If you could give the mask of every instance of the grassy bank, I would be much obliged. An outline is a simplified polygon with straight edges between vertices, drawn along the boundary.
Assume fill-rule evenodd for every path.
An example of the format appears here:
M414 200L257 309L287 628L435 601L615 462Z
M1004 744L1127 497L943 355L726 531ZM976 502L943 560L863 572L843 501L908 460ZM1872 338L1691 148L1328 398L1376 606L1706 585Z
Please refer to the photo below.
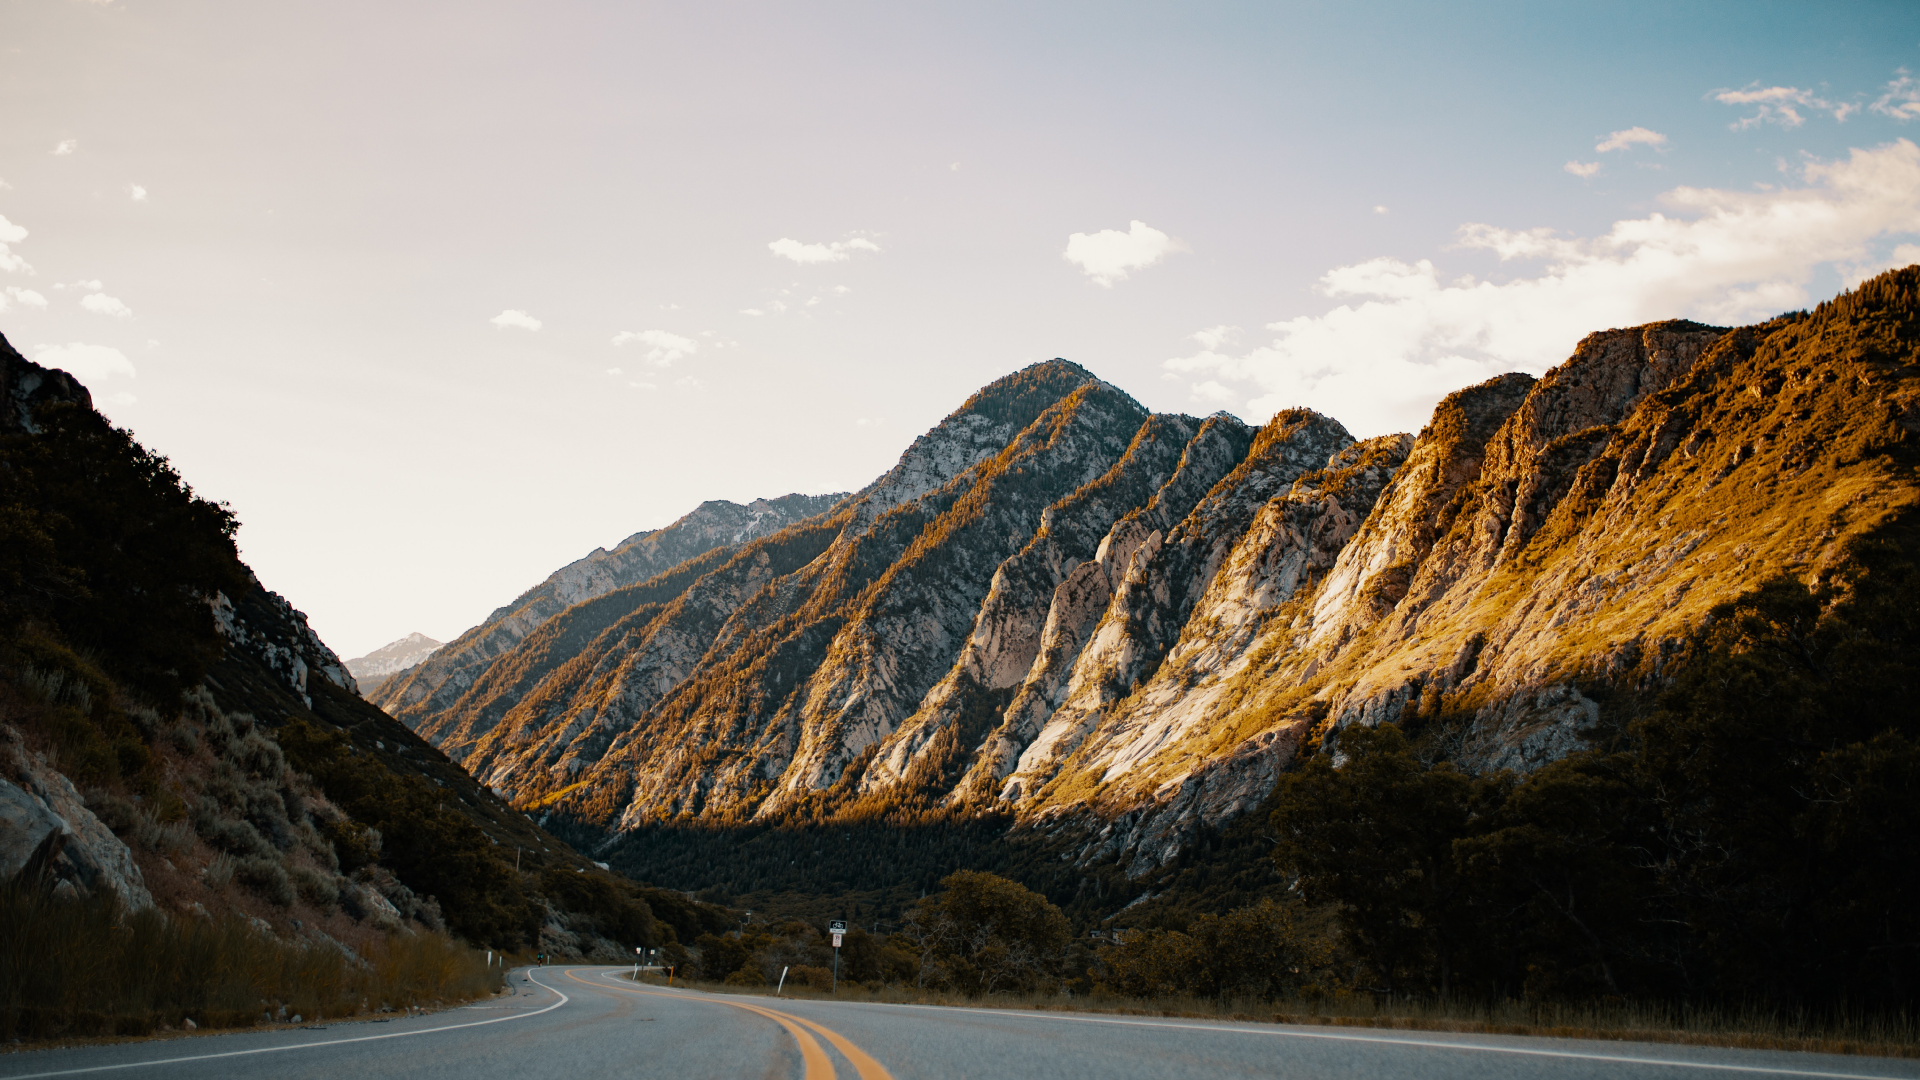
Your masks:
M1381 1001L1365 994L1318 1001L1262 1001L1181 997L1133 998L1111 996L1007 995L980 997L921 991L896 984L881 986L843 985L837 994L789 983L780 996L790 998L1020 1010L1036 1010L1415 1031L1647 1042L1920 1059L1920 1025L1911 1014L1880 1015L1791 1013L1760 1008L1734 1009L1633 1002L1547 1003L1416 1000ZM772 988L676 979L675 986L722 994L771 996ZM664 984L664 978L643 974L640 981Z
M74 900L55 897L42 888L16 880L0 886L0 1041L111 1035L143 1035L191 1024L198 1028L236 1027L300 1017L306 1022L480 997L497 991L503 983L500 967L488 967L485 955L438 933L397 933L357 952L324 940L289 940L265 934L244 918L201 919L150 910L128 913L109 895Z

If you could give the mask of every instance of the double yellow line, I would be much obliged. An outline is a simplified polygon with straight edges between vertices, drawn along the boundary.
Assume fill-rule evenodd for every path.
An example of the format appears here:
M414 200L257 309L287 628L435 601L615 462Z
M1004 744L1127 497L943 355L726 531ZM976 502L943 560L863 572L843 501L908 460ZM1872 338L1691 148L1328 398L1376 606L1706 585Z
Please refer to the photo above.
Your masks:
M840 1034L810 1020L763 1006L729 998L665 993L635 986L585 980L572 971L567 971L568 977L582 984L648 996L664 997L682 1001L692 1000L727 1005L754 1013L778 1023L794 1038L800 1049L804 1067L803 1080L837 1080L832 1061L810 1031L822 1036L852 1064L861 1080L893 1080L890 1073L873 1058Z

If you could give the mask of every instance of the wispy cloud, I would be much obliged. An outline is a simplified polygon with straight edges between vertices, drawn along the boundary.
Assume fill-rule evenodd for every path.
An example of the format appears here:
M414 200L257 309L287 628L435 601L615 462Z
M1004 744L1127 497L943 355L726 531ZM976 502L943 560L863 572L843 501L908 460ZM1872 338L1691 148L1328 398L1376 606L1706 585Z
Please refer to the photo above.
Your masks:
M1570 160L1563 167L1566 172L1582 178L1590 178L1600 172L1602 167L1599 162L1584 163L1577 160Z
M667 367L680 359L698 352L699 344L694 340L664 331L652 329L638 332L620 331L611 339L615 347L634 344L646 347L645 359L657 367Z
M116 318L129 318L133 313L126 304L117 298L98 292L89 292L80 299L79 306L89 312Z
M1897 76L1887 84L1882 95L1869 106L1873 111L1902 121L1920 119L1920 82L1907 69L1898 69Z
M7 220L4 216L0 216L0 271L12 272L33 273L33 268L21 257L11 251L9 245L21 242L29 235L28 230Z
M148 189L142 185L136 184L128 184L130 198L136 202L144 202L148 201Z
M27 308L44 309L49 305L46 297L37 291L7 285L4 290L0 290L0 313L10 310L16 305Z
M57 290L63 290L71 288L97 291L103 288L103 282L98 279L93 279L62 283L56 283L53 287Z
M1711 94L1712 99L1726 105L1755 108L1755 112L1732 123L1730 129L1742 130L1769 123L1786 128L1795 128L1804 123L1803 110L1829 113L1841 122L1858 109L1858 104L1833 102L1818 96L1811 90L1788 86L1762 86L1757 81L1742 89L1720 89Z
M1656 147L1665 145L1668 141L1665 135L1640 126L1613 132L1595 144L1595 151L1601 153L1627 150L1636 145L1646 145Z
M1678 187L1661 196L1668 212L1617 222L1599 237L1565 237L1548 230L1515 231L1476 223L1459 230L1463 246L1491 251L1504 260L1539 260L1539 271L1500 282L1445 275L1431 262L1381 258L1332 270L1321 278L1320 291L1343 302L1328 312L1269 324L1276 337L1266 344L1237 355L1213 346L1166 362L1169 369L1193 380L1198 394L1208 381L1241 385L1257 415L1297 404L1320 408L1364 434L1417 428L1435 401L1447 392L1510 369L1541 371L1569 355L1578 338L1596 329L1684 316L1722 323L1749 321L1808 304L1807 286L1817 268L1831 265L1852 280L1898 261L1906 246L1884 253L1884 244L1920 232L1920 147L1905 139L1801 167L1803 186L1754 191Z
M135 377L135 368L124 354L112 347L75 342L63 345L41 345L36 348L33 360L43 366L63 370L90 384L99 380L115 377Z
M542 325L540 320L519 309L506 309L488 321L500 329L515 328L538 332Z
M57 143L50 153L56 156L69 156L76 152L78 144L76 139L64 139Z
M1130 271L1150 266L1182 247L1169 235L1138 220L1131 220L1128 231L1109 229L1094 233L1072 233L1062 257L1078 267L1097 284L1110 288L1114 282L1127 278Z
M857 236L847 240L822 243L804 243L785 237L768 244L768 248L774 255L801 264L814 264L847 261L854 252L878 253L882 249L871 240Z

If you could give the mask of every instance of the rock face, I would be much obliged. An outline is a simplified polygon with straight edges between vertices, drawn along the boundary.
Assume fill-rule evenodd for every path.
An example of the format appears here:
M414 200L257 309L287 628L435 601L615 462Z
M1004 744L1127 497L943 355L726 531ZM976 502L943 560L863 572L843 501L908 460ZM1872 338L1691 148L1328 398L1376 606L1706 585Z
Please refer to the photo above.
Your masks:
M1656 689L1709 610L1777 574L1828 575L1856 542L1920 501L1920 486L1883 451L1920 431L1919 327L1890 330L1885 354L1827 351L1822 326L1864 316L1879 294L1868 290L1808 313L1734 331L1675 321L1592 334L1543 378L1510 373L1448 396L1421 433L1354 441L1335 419L1291 409L1256 431L1230 417L1157 416L1065 360L1034 366L987 387L911 446L888 474L826 512L562 609L471 677L466 698L418 696L401 711L418 730L523 809L556 815L614 845L625 830L663 822L817 821L901 814L1012 814L1019 826L1078 838L1081 858L1117 857L1139 874L1170 861L1197 833L1257 806L1302 748L1336 748L1346 725L1400 722L1427 752L1473 770L1538 768L1624 722L1629 702ZM1880 280L1880 291L1920 288L1918 267Z
M27 751L15 729L0 724L0 879L10 879L23 871L52 877L56 893L90 894L105 890L115 894L132 910L150 908L154 902L130 849L90 810L74 785L39 755Z

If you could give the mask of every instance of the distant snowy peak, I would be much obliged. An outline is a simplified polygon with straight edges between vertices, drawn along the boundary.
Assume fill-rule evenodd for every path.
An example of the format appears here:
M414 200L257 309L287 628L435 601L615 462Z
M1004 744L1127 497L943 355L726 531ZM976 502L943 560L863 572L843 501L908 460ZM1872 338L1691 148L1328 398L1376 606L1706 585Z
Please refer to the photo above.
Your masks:
M388 676L418 664L445 644L415 631L366 655L346 662L347 669L359 680Z

